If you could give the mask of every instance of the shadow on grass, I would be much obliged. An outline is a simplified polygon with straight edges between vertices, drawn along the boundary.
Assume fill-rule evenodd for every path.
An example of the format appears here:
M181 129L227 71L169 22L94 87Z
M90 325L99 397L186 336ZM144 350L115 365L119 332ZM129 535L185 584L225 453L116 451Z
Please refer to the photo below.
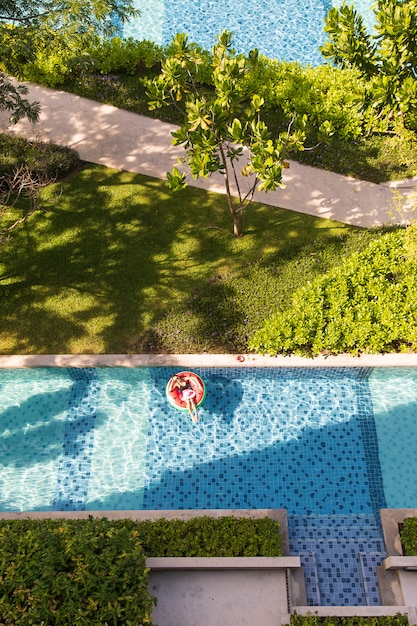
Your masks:
M1 290L0 353L114 353L136 351L138 339L179 302L190 296L215 276L232 272L238 278L243 269L261 257L270 258L296 243L296 248L313 240L319 235L335 236L353 229L337 223L258 204L248 210L246 220L246 236L234 240L225 197L193 188L174 194L167 189L163 181L86 164L83 170L61 185L63 193L56 201L50 188L44 202L47 210L22 227L1 251ZM217 294L215 307L228 299ZM242 320L244 308L235 312L237 321ZM208 318L201 323L210 325Z

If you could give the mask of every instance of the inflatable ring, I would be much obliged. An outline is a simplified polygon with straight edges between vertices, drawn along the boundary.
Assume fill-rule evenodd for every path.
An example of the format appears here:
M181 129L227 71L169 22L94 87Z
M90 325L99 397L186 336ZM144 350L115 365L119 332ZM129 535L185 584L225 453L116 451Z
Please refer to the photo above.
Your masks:
M187 380L195 393L194 400L197 408L203 404L206 396L206 389L204 381L195 373L186 371L182 371L176 374L179 378L183 378ZM171 406L180 411L188 411L187 404L179 396L179 390L176 388L169 390L170 379L167 384L166 391L167 400Z

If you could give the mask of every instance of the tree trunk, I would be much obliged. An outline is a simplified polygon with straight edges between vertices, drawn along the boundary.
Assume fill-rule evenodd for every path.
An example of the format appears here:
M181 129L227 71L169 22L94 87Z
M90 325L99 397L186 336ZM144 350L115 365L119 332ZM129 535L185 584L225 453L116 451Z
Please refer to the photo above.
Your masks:
M234 210L232 214L233 220L233 233L235 237L240 237L242 236L241 221L239 212L235 211Z

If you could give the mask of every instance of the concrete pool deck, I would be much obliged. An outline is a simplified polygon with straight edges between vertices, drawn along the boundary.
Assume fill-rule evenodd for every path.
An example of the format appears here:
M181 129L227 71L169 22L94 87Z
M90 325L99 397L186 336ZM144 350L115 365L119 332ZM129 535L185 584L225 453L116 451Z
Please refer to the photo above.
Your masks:
M73 355L69 354L41 355L0 355L0 368L62 367L170 367L174 366L185 367L294 367L417 367L417 354L372 354L355 357L348 354L310 358L295 356L282 356L272 357L267 355L249 354L242 355L230 354L210 354L125 354Z
M26 83L29 90L28 99L41 103L40 121L33 125L24 119L15 125L9 124L9 113L0 111L0 132L12 133L23 137L70 146L75 149L83 160L109 167L162 179L184 154L183 148L172 146L170 132L176 130L176 126L60 91L33 84ZM377 226L390 221L389 214L395 188L406 195L413 191L417 184L417 178L385 184L377 184L302 165L292 161L283 178L286 187L272 192L255 192L254 200L270 205L363 227ZM189 180L190 185L206 190L224 194L224 181L222 175L214 175L207 179ZM243 189L247 188L247 179L241 181Z

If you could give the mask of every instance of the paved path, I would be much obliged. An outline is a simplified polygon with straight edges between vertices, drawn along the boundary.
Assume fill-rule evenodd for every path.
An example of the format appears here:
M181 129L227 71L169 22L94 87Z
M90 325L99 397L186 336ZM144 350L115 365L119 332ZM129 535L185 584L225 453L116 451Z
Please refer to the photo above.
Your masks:
M168 124L63 92L28 83L30 100L35 100L41 103L41 114L39 122L33 126L25 119L14 125L10 125L6 113L0 112L0 131L8 131L23 136L66 145L76 148L82 160L163 179L183 152L182 148L172 146L170 132L177 127ZM399 183L381 185L362 181L292 162L289 169L284 171L284 182L287 188L271 192L256 192L255 199L266 204L365 227L389 222L388 212L392 199L392 189L397 188L407 195L417 182L417 178ZM190 180L190 185L224 194L223 178L217 174L209 179Z

